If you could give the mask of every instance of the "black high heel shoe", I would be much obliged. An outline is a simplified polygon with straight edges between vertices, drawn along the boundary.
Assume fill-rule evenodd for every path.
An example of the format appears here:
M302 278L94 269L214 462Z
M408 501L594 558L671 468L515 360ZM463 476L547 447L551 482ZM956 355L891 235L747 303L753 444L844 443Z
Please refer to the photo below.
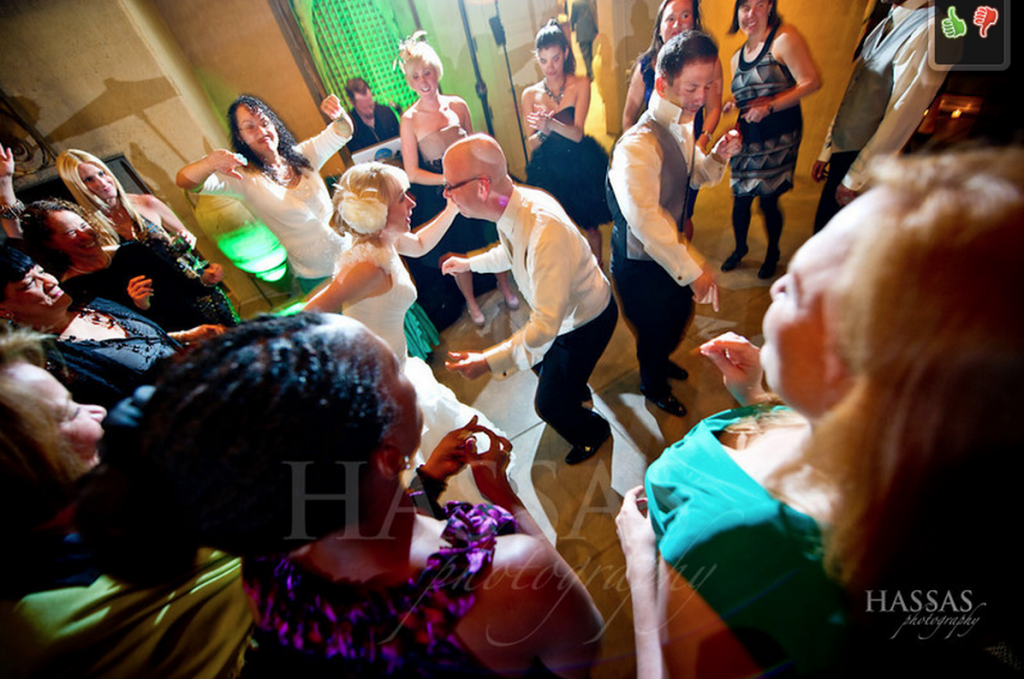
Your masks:
M722 272L727 272L736 268L740 263L743 258L748 252L748 248L745 247L741 249L738 248L733 251L726 260L722 263L721 268Z
M774 252L769 251L763 263L758 272L758 278L763 279L771 279L775 274L780 254L778 251Z

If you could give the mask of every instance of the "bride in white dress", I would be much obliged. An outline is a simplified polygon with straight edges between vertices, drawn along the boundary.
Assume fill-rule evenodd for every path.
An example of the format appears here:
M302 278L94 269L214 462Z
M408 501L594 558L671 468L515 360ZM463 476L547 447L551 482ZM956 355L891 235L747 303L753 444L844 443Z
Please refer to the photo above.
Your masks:
M311 298L304 309L309 311L340 312L361 322L380 337L395 351L406 375L415 387L423 418L422 439L415 458L420 465L424 462L422 451L432 451L445 434L465 425L476 415L479 424L503 436L502 432L480 412L460 402L451 390L437 381L430 367L421 359L408 356L404 328L405 313L417 299L417 291L400 256L419 257L431 250L448 230L458 213L451 201L438 216L414 232L410 231L411 212L416 203L410 195L407 174L394 166L373 162L355 165L345 173L334 191L332 225L353 235L353 244L338 260L332 282ZM484 501L477 490L468 466L449 480L447 498L477 502Z

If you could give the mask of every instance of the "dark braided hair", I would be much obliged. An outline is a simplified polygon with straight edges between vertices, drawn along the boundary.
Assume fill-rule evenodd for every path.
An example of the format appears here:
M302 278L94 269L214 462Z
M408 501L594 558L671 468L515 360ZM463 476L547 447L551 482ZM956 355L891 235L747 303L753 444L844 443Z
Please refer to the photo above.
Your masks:
M272 124L276 130L278 138L278 153L297 173L304 170L313 171L313 167L309 160L298 151L296 139L272 109L264 102L255 96L242 94L231 105L228 110L228 117L233 149L244 156L247 160L250 166L265 172L269 169L260 157L242 140L237 120L236 112L239 106L244 106L254 115L264 115Z
M108 437L104 460L85 487L78 517L80 529L96 550L109 558L104 568L137 581L159 562L187 566L199 546L211 546L239 555L285 552L347 526L356 519L358 482L396 415L396 406L379 382L389 355L362 325L336 315L301 314L287 317L265 317L251 321L206 344L169 367L146 402L138 405L140 425L127 428L135 434L124 438L118 430ZM307 497L315 494L344 495L344 499L317 500ZM150 542L153 550L143 557L139 546ZM111 507L109 497L121 495L120 507Z

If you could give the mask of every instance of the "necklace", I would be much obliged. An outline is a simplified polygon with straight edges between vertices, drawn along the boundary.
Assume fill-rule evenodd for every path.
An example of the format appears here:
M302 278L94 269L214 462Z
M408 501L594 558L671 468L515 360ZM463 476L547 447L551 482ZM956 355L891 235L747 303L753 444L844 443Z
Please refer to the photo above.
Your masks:
M118 235L126 240L133 241L140 240L136 223L131 217L123 204L118 204L102 212L109 219Z
M288 187L294 182L294 172L292 168L289 164L282 162L281 164L268 168L267 175L275 182L283 186Z
M60 340L75 342L75 341L98 340L94 331L89 327L108 331L117 328L120 334L127 336L127 332L121 325L114 316L88 307L84 307L74 314L59 333Z
M558 93L556 94L549 88L546 77L542 82L545 93L559 106L565 94L566 79L564 77Z
M112 316L105 314L93 309L87 307L80 310L78 314L78 318L95 326L107 329L111 329L118 325L117 320Z

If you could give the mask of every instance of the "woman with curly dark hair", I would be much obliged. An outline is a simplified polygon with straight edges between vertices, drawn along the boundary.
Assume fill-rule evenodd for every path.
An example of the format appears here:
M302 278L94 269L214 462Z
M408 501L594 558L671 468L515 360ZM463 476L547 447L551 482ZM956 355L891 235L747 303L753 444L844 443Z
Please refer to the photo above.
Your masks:
M225 295L205 285L199 277L186 275L183 270L139 241L111 242L110 233L101 227L77 205L61 199L44 199L31 203L19 218L27 250L45 268L59 278L65 291L81 303L97 297L111 300L136 310L170 333L203 325L234 326L238 318Z
M299 144L267 103L251 95L240 95L229 108L228 115L234 153L224 149L218 149L181 169L176 180L178 187L206 194L228 195L241 201L277 236L287 251L289 260L303 290L308 291L333 274L335 260L342 250L342 240L328 227L332 211L329 193L317 170L352 137L353 127L337 96L331 94L321 104L321 109L332 121L320 134Z

